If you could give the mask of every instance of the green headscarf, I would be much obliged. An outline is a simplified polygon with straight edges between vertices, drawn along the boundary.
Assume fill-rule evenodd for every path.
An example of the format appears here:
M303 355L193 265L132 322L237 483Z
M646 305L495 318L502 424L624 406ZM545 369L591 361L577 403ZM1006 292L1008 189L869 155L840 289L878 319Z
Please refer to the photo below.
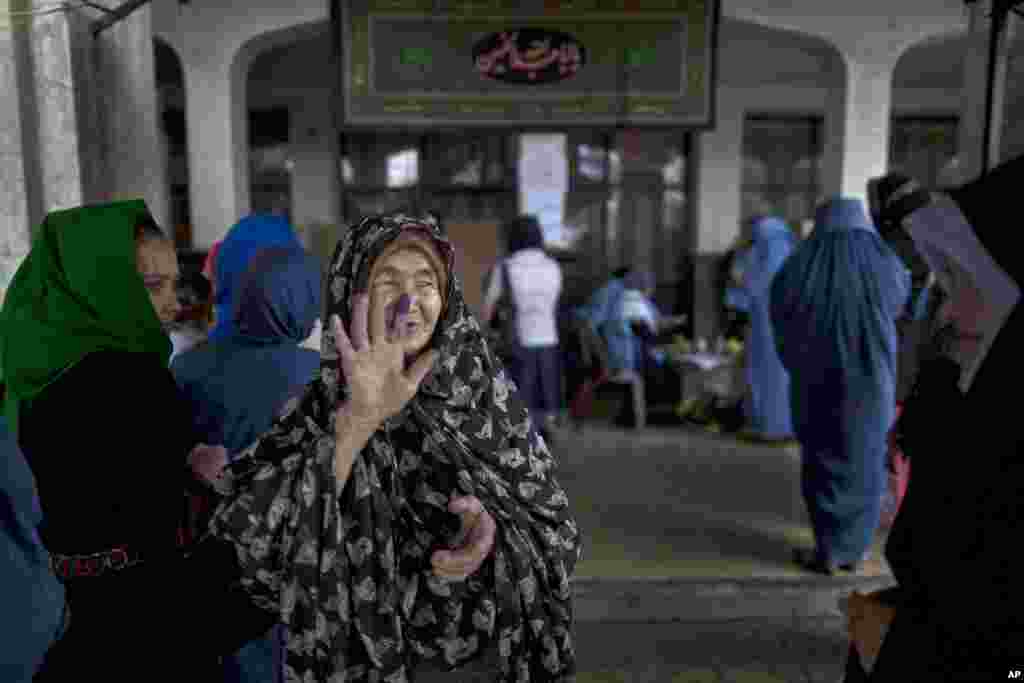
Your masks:
M56 211L48 214L32 245L30 252L18 269L6 293L0 318L0 373L7 386L5 409L11 431L17 431L19 410L66 371L93 352L104 350L155 353L167 364L173 347L154 309L136 265L134 229L140 220L151 217L142 199Z

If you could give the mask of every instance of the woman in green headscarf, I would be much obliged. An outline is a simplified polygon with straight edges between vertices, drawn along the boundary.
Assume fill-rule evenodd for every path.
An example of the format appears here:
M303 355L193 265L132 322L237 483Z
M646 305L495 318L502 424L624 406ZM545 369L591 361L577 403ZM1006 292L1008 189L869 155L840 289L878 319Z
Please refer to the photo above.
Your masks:
M229 546L209 544L186 560L177 541L183 514L183 489L193 477L187 463L191 454L210 455L210 448L195 444L190 432L191 418L167 366L172 345L162 326L177 313L173 295L177 266L172 247L164 240L141 200L55 211L47 216L7 292L1 315L0 366L7 384L6 414L36 479L45 524L40 533L53 558L54 571L64 583L73 622L65 637L51 650L38 680L91 679L128 682L156 677L155 668L174 679L215 680L217 654L231 652L269 628L268 619L227 588L237 580L237 561ZM167 651L187 628L190 635L186 647Z

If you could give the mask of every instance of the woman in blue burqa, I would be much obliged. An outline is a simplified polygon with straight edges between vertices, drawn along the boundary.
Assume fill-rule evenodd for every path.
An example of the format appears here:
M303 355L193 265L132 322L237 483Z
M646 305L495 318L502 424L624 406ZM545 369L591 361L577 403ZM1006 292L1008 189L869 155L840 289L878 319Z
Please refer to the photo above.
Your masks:
M797 245L795 236L783 220L772 217L756 217L752 222L753 243L743 276L742 281L749 307L750 323L747 330L745 368L749 392L743 405L748 437L768 441L783 441L792 438L793 430L789 397L789 376L777 353L770 311L770 288L774 277Z
M234 334L235 328L233 309L242 277L254 256L261 250L272 247L301 248L301 244L291 224L285 217L273 214L253 214L242 219L231 228L218 247L214 268L214 325L208 336L210 340L224 339Z
M886 476L887 434L894 420L897 341L895 322L905 308L909 293L909 274L894 251L880 238L859 199L837 198L818 208L813 232L784 263L771 285L771 313L781 361L789 373L793 428L802 450L802 491L809 513L816 545L813 553L800 549L795 552L797 563L809 570L830 575L837 569L854 570L868 553L880 518L881 496Z
M231 460L268 430L286 402L302 394L319 370L320 352L299 346L312 332L321 309L321 277L319 264L301 248L272 247L261 250L250 260L248 268L239 279L230 321L233 333L187 352L174 360L171 369L194 418L195 431L204 441L224 445ZM267 638L250 642L234 657L225 658L225 683L251 681L277 683L283 679L281 660L281 629L277 627Z

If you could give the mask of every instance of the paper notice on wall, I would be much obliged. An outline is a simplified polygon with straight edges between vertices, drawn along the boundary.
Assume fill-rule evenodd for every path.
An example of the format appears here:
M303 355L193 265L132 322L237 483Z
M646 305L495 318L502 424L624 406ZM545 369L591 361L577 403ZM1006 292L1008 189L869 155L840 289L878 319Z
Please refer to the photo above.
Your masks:
M520 139L520 151L518 169L519 187L529 187L555 189L567 192L569 184L569 167L567 155L567 143L565 134L521 134Z
M521 134L520 139L520 149L518 169L520 213L535 215L541 224L547 245L556 245L562 243L565 201L569 185L569 166L567 154L567 136L563 134Z

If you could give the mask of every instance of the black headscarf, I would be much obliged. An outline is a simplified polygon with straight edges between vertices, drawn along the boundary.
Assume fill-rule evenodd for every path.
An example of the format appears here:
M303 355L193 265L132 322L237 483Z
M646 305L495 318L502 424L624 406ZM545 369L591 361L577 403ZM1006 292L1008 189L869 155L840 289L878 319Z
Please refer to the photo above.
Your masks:
M536 217L527 215L518 217L504 224L503 229L506 237L508 253L513 254L521 250L544 247L543 231Z
M435 660L451 669L478 657L488 645L497 645L502 663L501 681L534 682L565 681L574 671L570 576L580 552L579 531L570 514L567 497L554 475L555 461L538 433L518 392L492 354L465 303L460 283L454 274L452 248L432 219L395 216L365 218L342 238L329 269L328 317L337 313L348 328L354 293L363 290L374 259L400 235L416 234L430 241L445 258L449 272L445 305L432 343L441 356L411 403L376 432L354 463L349 480L339 496L334 479L334 409L348 392L331 332L324 332L320 377L231 468L232 492L218 510L210 527L213 535L235 544L243 573L243 585L257 605L279 614L289 633L286 657L289 680L317 682L408 681L419 660ZM498 523L494 549L482 568L465 583L448 583L436 577L429 562L432 552L452 543L459 521L446 510L451 497L474 494Z

